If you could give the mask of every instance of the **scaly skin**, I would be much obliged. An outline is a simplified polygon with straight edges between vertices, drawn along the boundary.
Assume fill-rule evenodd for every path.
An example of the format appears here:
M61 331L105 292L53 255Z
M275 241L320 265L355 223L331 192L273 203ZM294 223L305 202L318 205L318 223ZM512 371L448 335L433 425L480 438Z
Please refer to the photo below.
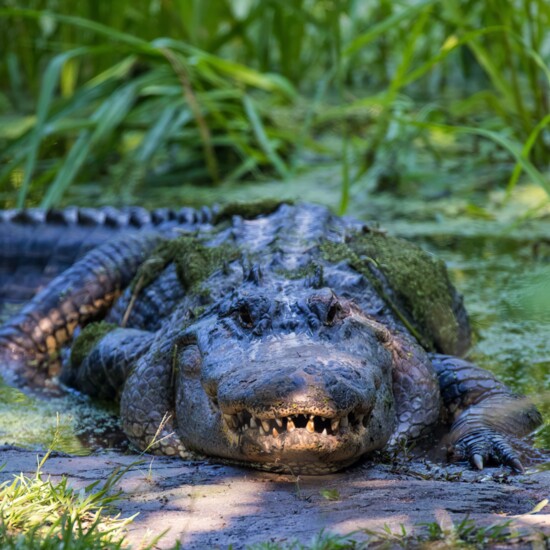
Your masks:
M528 402L519 399L487 372L454 357L428 353L414 337L433 350L443 353L464 351L469 337L467 315L441 264L407 243L391 242L400 271L420 267L423 279L416 290L407 272L391 270L393 259L375 249L386 239L359 224L333 216L323 207L282 205L275 213L250 219L220 215L218 224L210 224L208 215L180 219L174 212L155 224L148 218L129 229L127 211L122 235L83 256L54 280L0 331L0 356L13 380L26 379L35 384L46 384L52 372L45 365L78 327L105 316L110 325L89 325L76 340L71 364L64 364L61 381L91 395L120 401L123 429L139 449L171 455L184 455L187 449L273 471L316 474L339 470L370 452L427 434L440 421L450 421L455 453L480 468L487 459L504 463L519 471L522 465L507 438L525 434L540 424L540 415ZM439 293L422 303L420 296L436 286ZM407 281L404 289L391 286L400 280ZM159 241L164 247L150 254ZM154 269L151 283L148 269Z

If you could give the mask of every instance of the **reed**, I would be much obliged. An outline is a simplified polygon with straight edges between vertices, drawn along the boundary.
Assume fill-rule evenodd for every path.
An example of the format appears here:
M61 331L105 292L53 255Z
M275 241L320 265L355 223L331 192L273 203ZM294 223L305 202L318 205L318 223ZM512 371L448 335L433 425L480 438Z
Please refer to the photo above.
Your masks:
M419 153L440 157L450 153L438 146L437 137L443 132L475 154L479 139L488 141L514 163L507 186L512 190L522 173L547 189L550 69L548 36L550 5L542 0L511 0L479 2L468 0L375 1L341 0L285 2L281 0L122 0L115 5L90 1L29 0L23 10L15 0L6 0L0 11L0 45L7 63L0 65L0 194L6 204L59 204L69 185L103 181L112 197L130 201L140 186L190 181L212 184L269 173L286 179L292 174L301 151L328 132L337 133L347 144L330 152L344 163L342 209L351 184L364 174L383 163L396 166L395 150L403 157L402 165ZM292 113L279 118L280 107ZM357 127L357 113L362 113L364 121ZM305 115L300 106L310 103Z

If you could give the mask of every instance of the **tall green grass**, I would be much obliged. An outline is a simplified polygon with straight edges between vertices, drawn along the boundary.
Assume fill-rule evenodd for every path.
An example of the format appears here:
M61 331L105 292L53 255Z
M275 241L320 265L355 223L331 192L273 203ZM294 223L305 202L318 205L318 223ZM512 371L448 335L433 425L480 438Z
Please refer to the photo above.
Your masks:
M19 205L39 202L46 207L60 202L68 185L105 180L119 200L130 200L139 186L194 181L213 183L257 175L267 166L276 177L291 176L299 151L331 130L348 144L331 152L344 161L342 210L354 180L384 164L393 167L394 178L420 149L437 158L447 153L436 140L443 133L462 145L462 154L476 156L479 139L489 142L514 163L509 180L510 190L524 171L547 190L549 105L550 5L542 0L449 0L392 1L328 0L298 0L291 2L276 0L121 0L114 5L89 1L30 0L22 10L15 0L7 0L0 12L0 46L7 62L0 66L0 162L0 190L6 198L16 191ZM280 106L292 114L280 117Z
M23 206L31 188L32 181L41 188L47 183L47 190L41 202L41 206L48 207L58 203L67 187L80 176L91 179L100 177L102 170L109 170L114 189L123 201L129 199L136 184L146 176L147 171L162 171L162 164L169 164L172 172L186 170L181 180L196 178L217 183L223 167L225 179L235 178L271 162L282 176L286 169L277 150L288 145L283 132L277 133L276 125L264 126L269 115L260 116L249 93L253 91L270 93L264 105L293 98L293 87L275 75L263 74L234 62L223 59L176 40L160 39L149 42L91 21L73 16L51 15L59 22L100 35L117 46L119 61L75 88L67 97L60 97L57 92L67 78L66 72L82 59L105 54L113 45L81 46L55 55L46 67L37 101L36 115L19 135L8 123L3 130L16 136L3 153L4 168L0 174L0 184L22 170L17 206ZM41 19L43 13L29 10L5 10L7 14L17 13L29 19Z

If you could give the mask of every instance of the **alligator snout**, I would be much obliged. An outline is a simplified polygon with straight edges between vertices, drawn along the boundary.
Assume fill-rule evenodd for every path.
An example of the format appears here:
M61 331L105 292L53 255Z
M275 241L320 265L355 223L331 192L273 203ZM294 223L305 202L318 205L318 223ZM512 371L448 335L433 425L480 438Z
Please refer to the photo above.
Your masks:
M295 471L315 473L335 471L364 453L383 446L391 435L394 419L391 373L392 356L368 323L363 323L346 301L339 299L328 289L320 289L299 300L284 302L282 297L269 329L253 332L248 325L258 327L259 323L249 310L232 308L221 316L219 324L199 340L202 357L200 372L197 382L202 387L204 399L201 409L207 415L216 435L210 442L197 435L195 449L205 451L216 447L218 455L263 464L268 470L290 465ZM298 322L295 328L282 330L282 323L291 320ZM197 413L190 402L189 415L184 418L185 425L189 427L188 417Z
M388 381L383 382L379 361L381 357L365 357L345 350L328 342L314 340L307 335L291 334L251 344L241 357L239 368L218 377L204 376L202 383L213 409L217 411L229 437L247 447L247 452L264 455L276 455L282 460L290 452L296 461L301 451L305 460L316 462L315 453L321 452L338 455L347 448L357 451L370 436L373 410L387 393ZM219 373L219 368L212 372Z
M368 414L376 398L375 391L380 379L372 373L366 361L354 359L344 356L339 359L326 357L326 350L320 346L312 346L293 353L287 352L284 356L268 353L264 359L257 358L248 365L242 367L242 377L238 375L234 379L223 378L217 388L217 401L222 412L231 415L247 412L252 416L264 420L302 415L331 419L343 418L354 410L357 416Z

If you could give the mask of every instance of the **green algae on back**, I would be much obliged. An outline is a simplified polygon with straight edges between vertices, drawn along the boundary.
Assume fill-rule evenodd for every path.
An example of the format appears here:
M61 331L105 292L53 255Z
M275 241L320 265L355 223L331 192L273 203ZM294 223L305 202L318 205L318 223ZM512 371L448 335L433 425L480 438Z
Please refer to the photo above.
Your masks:
M246 219L253 219L262 215L269 215L279 208L283 204L291 204L294 202L290 200L283 200L271 198L262 199L262 200L247 202L236 202L230 203L224 206L214 215L214 224L230 219L234 216L240 216Z
M215 270L223 268L225 263L237 257L236 249L229 247L206 247L198 238L187 235L183 235L175 239L162 242L143 263L138 270L131 284L131 288L137 293L158 278L168 264L174 262L179 280L183 288L188 291L196 291L201 282L208 278Z
M325 259L335 263L346 261L352 267L369 279L386 302L423 346L429 349L443 350L447 353L456 353L460 346L461 328L454 312L454 296L444 263L408 241L388 236L380 232L368 230L361 233L355 233L346 239L345 243L326 241L321 244L321 251ZM384 282L380 277L380 272L392 291L390 296L384 289Z
M290 280L305 279L309 279L310 283L313 288L321 288L324 284L323 265L313 260L304 266L297 269L278 269L277 273Z
M74 341L71 348L71 367L76 368L81 364L88 355L94 346L107 334L118 327L116 324L108 323L104 321L91 323L85 327Z

